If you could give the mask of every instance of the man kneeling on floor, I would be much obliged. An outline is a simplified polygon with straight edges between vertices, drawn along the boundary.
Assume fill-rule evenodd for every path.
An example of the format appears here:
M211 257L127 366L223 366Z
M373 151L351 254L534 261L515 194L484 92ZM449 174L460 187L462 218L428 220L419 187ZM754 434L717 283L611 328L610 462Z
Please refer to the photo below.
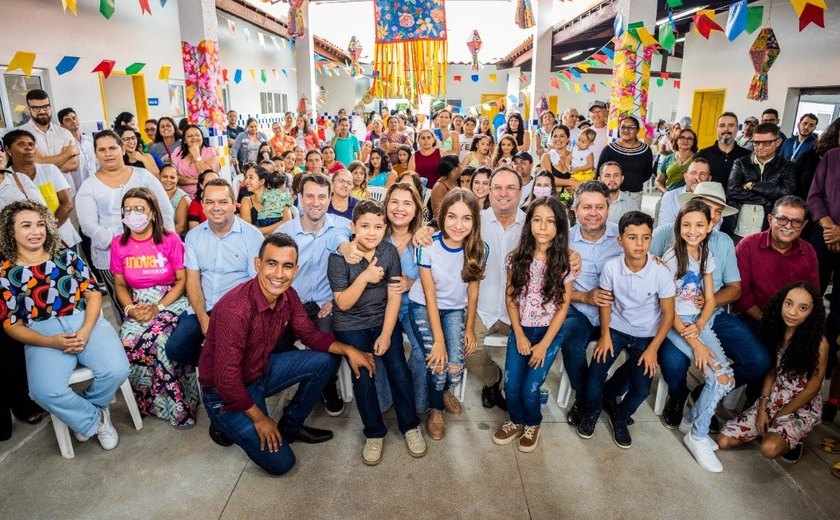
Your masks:
M291 284L297 273L297 245L287 234L273 234L265 239L254 262L257 276L229 291L214 307L199 365L204 405L213 424L243 449L252 461L271 475L283 475L293 467L296 458L288 444L296 440L312 443L327 441L332 438L332 432L309 427L303 425L326 383L335 372L341 356L345 356L357 378L362 366L372 373L376 370L372 356L335 340L333 334L320 332L309 319L297 294ZM282 418L276 424L268 415L265 399L295 384L300 384L294 397L284 410ZM272 354L278 340L288 326L310 350L298 350Z

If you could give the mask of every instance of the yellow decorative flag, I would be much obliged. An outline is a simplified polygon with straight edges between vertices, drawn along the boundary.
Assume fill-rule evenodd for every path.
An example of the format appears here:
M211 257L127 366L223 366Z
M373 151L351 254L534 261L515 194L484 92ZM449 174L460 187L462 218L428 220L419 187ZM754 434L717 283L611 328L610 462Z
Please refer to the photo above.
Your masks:
M638 37L644 47L652 45L656 45L659 43L650 33L646 28L640 26L637 30Z
M77 15L77 0L62 0L62 4L65 14L68 9L75 15Z
M36 53L27 51L17 51L9 63L6 72L10 72L16 70L21 70L26 77L30 77L36 56Z
M581 92L581 88L580 84L576 83L573 84L575 93L579 93Z
M497 81L497 75L492 73L490 73L489 75L488 73L488 78L489 82L493 83Z
M171 66L167 65L163 65L160 69L158 79L164 81L168 80L170 74L171 68Z
M256 74L255 69L249 69L249 73L253 81L256 81Z
M589 71L590 65L586 63L582 63L575 65L575 68L579 69L585 73Z

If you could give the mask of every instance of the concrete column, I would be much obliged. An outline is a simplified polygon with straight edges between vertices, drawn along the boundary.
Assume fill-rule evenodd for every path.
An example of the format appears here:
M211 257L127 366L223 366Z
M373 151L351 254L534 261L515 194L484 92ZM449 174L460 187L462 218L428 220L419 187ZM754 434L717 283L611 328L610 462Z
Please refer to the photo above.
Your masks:
M527 86L528 96L530 100L529 114L523 114L523 118L533 128L533 121L538 119L536 109L540 96L548 96L551 90L550 81L553 39L552 28L554 24L554 0L537 0L533 5L535 21L535 25L532 29L533 45L531 64L531 81Z
M309 110L308 116L310 120L310 124L314 125L316 117L316 103L317 91L314 61L315 51L313 36L310 23L309 10L309 2L304 2L302 9L305 31L304 35L296 38L294 42L297 91L297 98L294 105L296 107L301 98L305 96L307 100L307 106Z

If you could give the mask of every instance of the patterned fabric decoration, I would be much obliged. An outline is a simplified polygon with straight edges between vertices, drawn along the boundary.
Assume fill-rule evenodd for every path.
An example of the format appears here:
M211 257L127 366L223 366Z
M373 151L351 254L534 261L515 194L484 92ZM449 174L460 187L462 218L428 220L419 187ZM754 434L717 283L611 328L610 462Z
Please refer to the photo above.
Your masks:
M780 52L780 48L772 28L765 28L760 31L758 36L750 48L749 54L754 68L755 74L750 84L747 99L759 101L763 101L768 99L768 72L776 60Z
M445 95L445 83L447 63L447 36L444 0L374 0L376 41L374 61L374 95L379 98L405 98L417 101L422 93L438 98Z
M652 56L657 46L656 44L641 47L641 55L639 55L640 41L628 31L622 34L617 43L614 55L613 77L609 111L608 130L613 131L617 129L620 121L627 116L633 115L639 117L642 127L648 135L652 135L652 130L647 123L647 106L650 83L650 73Z
M482 46L482 41L480 36L477 30L473 30L472 37L467 43L469 49L472 57L472 71L480 71L480 64L478 60L478 53Z
M301 37L305 35L305 30L303 12L303 7L306 1L307 0L289 0L290 7L288 16L289 24L289 36L292 38Z
M351 57L350 70L351 76L361 75L363 74L363 70L359 63L360 56L363 48L356 36L352 36L347 49L348 53Z
M533 27L535 23L532 6L530 0L518 0L517 4L517 8L515 16L515 23L522 29L527 29Z
M221 94L221 69L219 55L219 48L217 42L209 40L203 40L197 45L192 45L187 42L182 42L182 56L185 78L185 93L189 123L216 129L217 132L222 132L225 125L225 114Z

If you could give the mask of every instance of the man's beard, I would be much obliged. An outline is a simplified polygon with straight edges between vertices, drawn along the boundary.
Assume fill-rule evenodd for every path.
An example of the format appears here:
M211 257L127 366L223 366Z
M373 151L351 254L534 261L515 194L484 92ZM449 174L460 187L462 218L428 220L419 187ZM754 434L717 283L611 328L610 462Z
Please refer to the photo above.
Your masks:
M734 138L732 134L728 133L729 134L722 135L719 140L722 144L724 144L728 145L733 143L734 142Z
M40 114L31 118L39 125L45 126L49 124L51 120L51 115L45 114Z

